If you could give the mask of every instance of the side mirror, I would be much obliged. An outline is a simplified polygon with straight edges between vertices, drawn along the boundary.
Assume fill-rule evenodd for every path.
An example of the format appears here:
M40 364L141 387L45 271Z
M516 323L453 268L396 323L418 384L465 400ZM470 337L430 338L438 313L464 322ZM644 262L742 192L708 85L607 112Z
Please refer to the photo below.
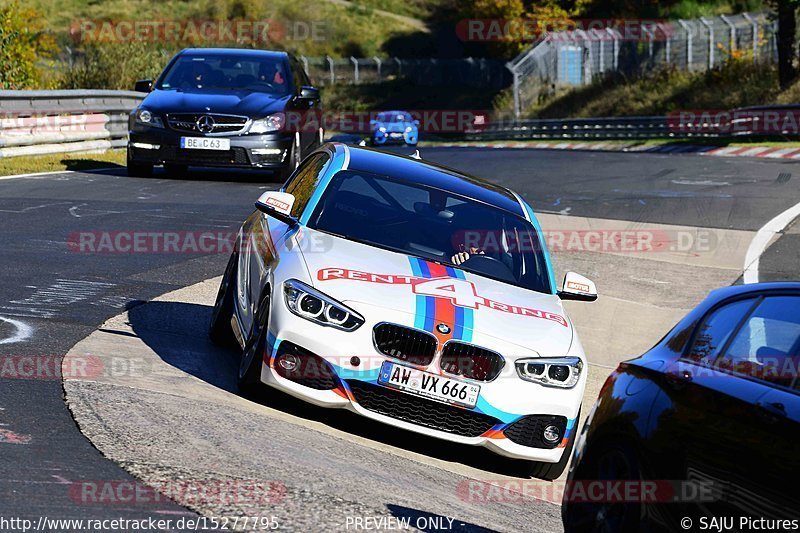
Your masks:
M305 100L318 100L320 97L320 93L318 89L314 87L308 86L304 86L300 88L299 98Z
M151 92L153 84L153 80L148 79L144 80L140 80L136 81L134 87L134 91L139 92L147 93Z
M274 218L291 226L297 225L298 221L291 214L291 210L295 201L294 195L288 193L273 191L268 191L261 195L254 205L257 209L266 215Z
M568 272L565 276L562 290L557 295L563 300L590 301L595 301L598 297L595 283L583 276L573 272Z
M375 126L378 123L377 120L373 120L375 119L371 120L370 119L369 123L371 126Z
M419 126L420 123L419 120L414 120L413 123L415 126Z

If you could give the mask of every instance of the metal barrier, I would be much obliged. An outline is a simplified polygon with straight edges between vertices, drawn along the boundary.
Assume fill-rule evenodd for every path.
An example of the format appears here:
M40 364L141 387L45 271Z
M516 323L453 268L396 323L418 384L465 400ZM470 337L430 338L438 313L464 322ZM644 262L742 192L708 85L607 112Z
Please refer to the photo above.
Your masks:
M126 146L128 113L143 100L144 94L128 91L90 90L36 91L18 91L2 90L0 94L0 158L5 157L100 150Z
M124 147L127 141L128 115L143 99L144 94L127 91L84 90L64 91L0 91L0 157L101 150ZM745 137L797 137L800 133L800 106L773 106L704 115L686 112L664 117L638 117L518 120L498 115L476 114L476 124L471 130L447 136L477 141L498 140L554 140L565 139L626 140L712 138L736 136Z
M745 13L736 15L666 22L641 22L626 29L624 25L619 28L610 27L546 33L530 47L507 64L513 78L514 110L516 117L520 117L543 96L552 93L558 88L585 85L612 72L632 73L667 67L690 71L696 71L714 68L733 58L777 62L777 22L766 13Z

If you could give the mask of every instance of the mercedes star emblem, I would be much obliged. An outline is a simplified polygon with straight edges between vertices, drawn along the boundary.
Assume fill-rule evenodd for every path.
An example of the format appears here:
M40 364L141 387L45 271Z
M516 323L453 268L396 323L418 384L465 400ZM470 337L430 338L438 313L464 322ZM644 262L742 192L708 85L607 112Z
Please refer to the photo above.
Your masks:
M199 132L205 133L209 133L213 131L215 126L215 122L213 118L207 115L203 115L197 119L196 124Z

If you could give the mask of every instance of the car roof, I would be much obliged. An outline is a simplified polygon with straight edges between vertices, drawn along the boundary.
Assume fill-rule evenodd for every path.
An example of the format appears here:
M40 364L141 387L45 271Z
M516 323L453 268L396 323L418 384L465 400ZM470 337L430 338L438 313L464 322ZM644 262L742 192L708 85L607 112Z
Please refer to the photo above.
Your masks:
M786 281L784 282L767 282L729 286L713 290L709 295L709 300L715 303L728 298L750 294L756 295L762 293L770 292L793 291L800 291L800 281Z
M386 176L439 189L475 200L528 219L517 195L505 188L482 179L444 166L398 154L370 148L349 146L339 143L331 143L334 150L343 147L349 151L349 160L348 169L363 171Z
M248 56L264 58L280 59L284 59L288 58L288 53L280 51L273 51L250 49L226 48L186 48L179 53L182 55L192 56L227 55Z

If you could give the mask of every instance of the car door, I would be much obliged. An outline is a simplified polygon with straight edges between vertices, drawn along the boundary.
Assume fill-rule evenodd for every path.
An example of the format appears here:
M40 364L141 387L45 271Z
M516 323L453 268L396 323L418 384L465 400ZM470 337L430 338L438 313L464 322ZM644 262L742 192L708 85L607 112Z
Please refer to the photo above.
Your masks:
M741 436L751 435L760 425L761 421L751 410L751 406L766 392L766 386L733 376L714 366L715 361L725 349L759 300L751 296L744 299L729 301L715 307L700 320L686 351L663 374L662 391L669 398L658 402L670 406L658 415L657 426L661 441L670 443L672 471L662 472L665 478L691 482L695 486L718 487L721 480L734 480L739 484L746 481L750 460L760 461L762 452L755 443ZM688 516L697 522L700 516L724 515L725 502L715 494L715 501L694 501L664 506L665 510L675 514L667 522L674 525L680 517Z
M787 473L800 473L800 398L798 394L797 368L800 361L800 294L766 294L759 302L724 352L715 361L716 367L764 387L765 391L749 408L758 420L758 426L750 433L739 436L761 450L761 460L747 467L747 483L731 487L730 500L737 507L753 516L770 516L790 519L800 517L800 509L795 482Z
M248 220L243 229L242 243L238 273L238 304L240 311L240 323L244 336L250 331L258 307L264 296L263 292L269 280L269 274L274 262L278 260L285 241L293 235L296 228L257 210ZM284 187L284 191L295 195L295 200L291 213L293 217L299 219L325 171L331 156L323 151L312 156L292 174Z
M687 351L665 374L668 384L664 389L671 399L672 408L663 412L659 421L659 428L673 439L676 455L680 456L678 478L703 487L703 496L671 508L681 516L688 516L697 521L702 517L719 516L775 516L776 508L771 503L779 478L774 468L776 463L768 425L770 415L759 405L773 389L773 384L764 378L765 370L762 365L755 363L768 345L763 329L765 318L787 302L751 296L742 299L727 301L711 310L700 322ZM697 490L686 488L687 494L691 493Z

